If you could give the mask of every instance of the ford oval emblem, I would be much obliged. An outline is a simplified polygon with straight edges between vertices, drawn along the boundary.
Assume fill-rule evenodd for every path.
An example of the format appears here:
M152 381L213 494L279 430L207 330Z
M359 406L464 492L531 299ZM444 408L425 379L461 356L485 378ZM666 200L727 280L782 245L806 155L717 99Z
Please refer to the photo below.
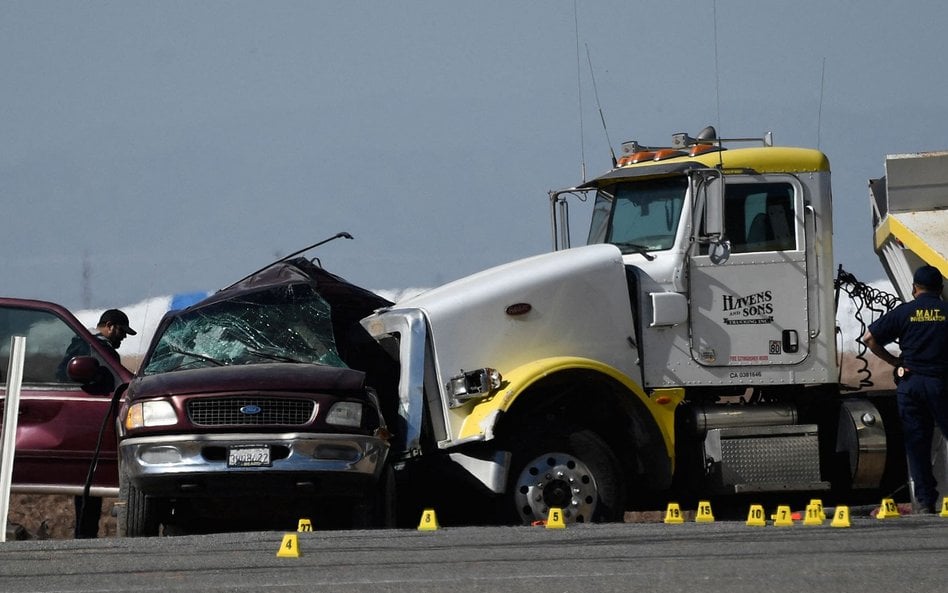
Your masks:
M238 410L243 414L248 415L254 415L259 414L263 409L259 406L250 404L243 406Z

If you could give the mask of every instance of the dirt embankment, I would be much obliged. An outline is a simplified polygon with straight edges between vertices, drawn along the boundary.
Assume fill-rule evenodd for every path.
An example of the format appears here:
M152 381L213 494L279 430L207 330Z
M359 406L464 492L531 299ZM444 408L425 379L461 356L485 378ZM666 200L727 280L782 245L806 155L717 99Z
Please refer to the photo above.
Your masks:
M74 497L61 495L16 494L11 497L8 521L7 539L70 539L74 537L75 514ZM112 514L116 498L104 498L103 509L99 525L99 537L114 537L116 533L116 520Z

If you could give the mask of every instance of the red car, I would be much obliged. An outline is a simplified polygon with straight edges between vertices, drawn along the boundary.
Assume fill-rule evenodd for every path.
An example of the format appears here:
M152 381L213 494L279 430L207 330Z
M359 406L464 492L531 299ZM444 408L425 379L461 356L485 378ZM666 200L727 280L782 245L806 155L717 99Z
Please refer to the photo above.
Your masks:
M0 298L0 385L4 389L0 401L6 405L6 381L12 336L26 336L26 347L13 472L13 492L78 495L82 493L101 427L108 412L112 394L117 387L131 381L132 373L120 365L68 310L53 303L26 299ZM100 455L91 490L92 496L117 496L119 491L114 422L108 422L104 432ZM64 355L74 338L86 342L99 365L94 380L84 385L66 377Z

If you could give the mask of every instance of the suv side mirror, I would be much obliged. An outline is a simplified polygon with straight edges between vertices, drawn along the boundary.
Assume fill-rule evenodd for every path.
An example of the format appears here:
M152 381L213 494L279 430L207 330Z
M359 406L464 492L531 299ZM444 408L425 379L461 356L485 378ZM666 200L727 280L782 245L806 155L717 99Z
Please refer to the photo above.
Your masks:
M71 380L85 385L96 381L100 376L101 364L97 359L91 356L78 356L72 358L67 365L67 374Z

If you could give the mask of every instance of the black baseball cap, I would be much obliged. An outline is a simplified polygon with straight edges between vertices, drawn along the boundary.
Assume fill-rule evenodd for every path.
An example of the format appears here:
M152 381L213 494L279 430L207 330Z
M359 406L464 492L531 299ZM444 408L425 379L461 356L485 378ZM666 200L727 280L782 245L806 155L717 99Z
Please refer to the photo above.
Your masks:
M117 309L108 309L102 314L98 323L99 326L109 323L122 327L128 335L137 335L137 332L129 326L129 318L125 313Z
M914 274L913 279L914 284L927 289L935 289L940 290L943 286L943 278L941 272L933 266L929 265L924 265L917 269Z

